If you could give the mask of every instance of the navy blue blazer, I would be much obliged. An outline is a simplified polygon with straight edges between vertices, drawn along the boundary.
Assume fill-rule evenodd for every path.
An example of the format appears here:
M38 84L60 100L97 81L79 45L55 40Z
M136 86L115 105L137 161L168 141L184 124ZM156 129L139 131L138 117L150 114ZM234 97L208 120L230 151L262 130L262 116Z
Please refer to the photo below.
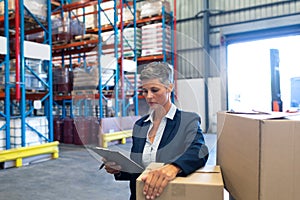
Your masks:
M177 109L173 120L167 118L167 123L156 154L156 162L165 163L170 163L180 167L181 171L177 176L187 176L206 164L209 154L207 146L206 146L200 125L201 121L199 115L195 113L182 111ZM132 145L130 158L142 166L142 156L144 147L146 142L147 134L150 125L150 121L145 121L149 116L148 114L137 121L133 128ZM120 174L115 176L117 180L130 180L131 199L135 199L135 184L136 178L141 174L130 174L122 171Z

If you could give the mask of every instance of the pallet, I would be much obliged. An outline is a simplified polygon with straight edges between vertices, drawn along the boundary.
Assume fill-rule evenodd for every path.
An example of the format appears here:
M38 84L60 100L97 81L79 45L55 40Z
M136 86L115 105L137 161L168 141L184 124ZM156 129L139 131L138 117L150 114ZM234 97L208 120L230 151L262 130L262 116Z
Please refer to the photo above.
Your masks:
M57 46L60 45L65 45L69 43L69 42L62 40L60 41L53 41L52 44Z
M121 142L121 144L126 144L126 139L132 137L132 130L123 130L125 131L120 131L111 133L107 133L101 134L101 146L105 148L108 147L108 143L116 140L120 140Z
M75 39L71 41L78 42L90 40L94 40L98 39L98 35L94 34L86 34L82 35L79 35L75 36Z
M140 16L140 19L143 19L157 17L161 17L162 15L162 13L156 13L158 14L144 16Z
M24 16L24 21L26 25L26 30L27 28L29 29L33 29L39 27L39 25L31 16L25 15ZM40 17L36 16L36 17L39 21L39 22L45 26L47 25L47 23L45 19L41 19ZM16 16L14 11L12 12L10 12L9 15L9 19L14 19L15 17ZM31 27L30 27L27 25L31 25Z
M79 95L77 96L89 95L93 95L98 94L98 90L74 90L71 92L72 96L76 96Z
M71 93L68 91L53 91L53 95L56 96L67 96Z
M29 94L35 94L40 93L44 93L47 91L44 89L39 90L35 89L26 89L26 93Z

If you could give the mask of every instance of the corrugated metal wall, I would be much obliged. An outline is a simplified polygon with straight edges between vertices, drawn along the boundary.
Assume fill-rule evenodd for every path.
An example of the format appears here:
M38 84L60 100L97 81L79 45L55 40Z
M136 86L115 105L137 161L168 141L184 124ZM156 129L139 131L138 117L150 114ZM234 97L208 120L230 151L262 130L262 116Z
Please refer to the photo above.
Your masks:
M210 76L213 77L220 76L219 70L220 60L220 53L219 49L221 34L221 28L225 26L230 26L236 24L240 24L248 22L258 21L287 16L300 14L300 0L280 0L242 0L215 0L210 2L210 23L211 27L210 38L210 43L211 47L210 54L211 63L210 70ZM203 0L177 0L177 27L178 35L177 39L178 57L178 66L179 78L202 78L204 70L203 62L203 58L206 54L203 50L203 19L200 14L198 19L191 19L198 13L203 10ZM188 18L188 20L183 20Z
M202 60L203 54L203 43L201 35L203 32L203 20L190 20L190 21L179 23L177 25L177 32L178 66L178 74L179 74L178 78L196 78L203 77L203 58ZM188 2L183 0L177 0L177 20L195 17L197 13L201 10L203 1L199 0L193 1L195 0L189 0Z

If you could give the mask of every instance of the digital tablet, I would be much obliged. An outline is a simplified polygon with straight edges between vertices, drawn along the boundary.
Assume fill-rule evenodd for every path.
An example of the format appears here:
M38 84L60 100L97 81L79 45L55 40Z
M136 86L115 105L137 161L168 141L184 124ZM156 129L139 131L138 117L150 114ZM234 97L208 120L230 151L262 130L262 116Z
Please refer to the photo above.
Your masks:
M142 173L144 170L144 168L126 156L122 153L118 151L105 148L97 147L90 148L102 157L109 161L115 162L116 163L122 167L121 171L132 173Z

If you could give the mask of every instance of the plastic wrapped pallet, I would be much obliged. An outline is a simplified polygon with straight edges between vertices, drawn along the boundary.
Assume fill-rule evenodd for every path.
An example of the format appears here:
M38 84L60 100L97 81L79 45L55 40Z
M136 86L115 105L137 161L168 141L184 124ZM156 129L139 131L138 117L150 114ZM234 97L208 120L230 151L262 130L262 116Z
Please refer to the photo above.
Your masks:
M46 86L34 75L32 74L25 74L25 85L27 90L38 90L42 91L46 90ZM39 74L39 76L37 76L45 82L47 82L47 74Z
M87 89L94 90L96 89L98 85L99 77L98 66L94 64L94 65L87 66L85 69L82 65L82 67L79 67L73 70L74 75L73 82L73 89L76 90L82 90Z
M141 7L141 11L140 16L142 18L149 17L157 15L161 15L163 6L165 10L165 12L170 13L171 10L169 1L165 0L149 0L144 2L143 3Z
M37 131L43 136L47 138L49 133L48 126L48 122L47 118L43 116L44 117L28 117L25 119L27 123L30 127L26 127L25 138L25 146L31 146L45 143L47 141L46 140L38 135L35 131L30 128L31 127L36 130ZM11 134L10 136L11 148L15 148L23 146L22 145L21 124L21 119L11 119L10 124Z
M5 129L1 129L3 130L0 130L0 151L3 150L7 149L6 148L6 134ZM4 126L5 122L3 119L0 119L0 128L2 128Z
M41 74L46 72L43 67L45 66L43 66L43 62L42 60L34 59L27 59L29 58L25 59L25 64L28 68L27 67L26 69L26 73L32 74L31 73L29 69L27 69L29 68L33 71L37 74Z
M67 95L71 93L73 86L73 72L69 70L71 69L67 67L62 68L60 67L58 68L53 68L53 91L55 94L62 95Z
M0 88L4 88L5 86L5 75L3 71L1 72L0 73ZM10 78L9 82L14 83L15 81L15 73L11 72L9 76L10 77L9 80Z
M114 31L109 31L107 32L103 32L102 35L103 42L106 44L114 44L115 40L115 38ZM134 28L125 28L123 34L123 42L126 43L126 41L133 42L134 40ZM141 42L141 32L142 32L140 28L136 28L136 39L137 43ZM120 31L118 31L118 40L120 43L119 37L120 39Z
M163 53L165 51L170 52L171 50L171 29L169 25L165 25L165 27L162 26L162 23L155 23L157 24L152 24L143 26L142 29L142 56L158 55Z
M126 28L128 29L124 29L123 36L123 56L126 57L133 57L134 55L134 50L133 52L134 46L134 38L135 40L134 33L134 29L132 28ZM114 31L110 31L102 34L104 43L106 44L108 48L104 48L103 51L104 54L110 55L115 58L115 50L113 45L115 41L115 38ZM141 55L142 44L141 35L141 29L137 27L136 32L136 43L135 50L136 48L137 57ZM118 57L120 57L121 53L121 49L119 46L118 51ZM120 32L118 32L118 36L120 37ZM117 41L120 42L120 40Z
M24 6L34 15L35 15L38 19L46 21L47 11L47 0L24 0ZM14 12L15 10L15 1L13 0L9 0L8 3L9 3L8 8L10 12ZM0 2L0 15L3 15L4 13L4 1ZM25 10L25 15L30 15L26 12Z

